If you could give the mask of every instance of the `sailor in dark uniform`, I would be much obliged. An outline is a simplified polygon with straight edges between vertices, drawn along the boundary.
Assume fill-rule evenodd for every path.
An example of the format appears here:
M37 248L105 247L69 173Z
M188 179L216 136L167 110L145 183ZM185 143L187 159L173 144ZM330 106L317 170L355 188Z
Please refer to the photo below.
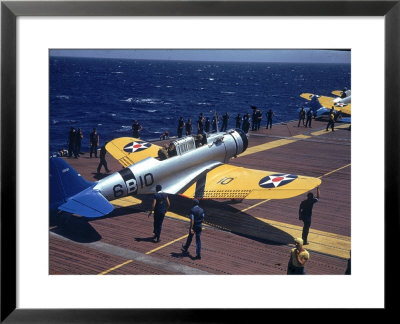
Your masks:
M193 201L193 206L190 211L189 215L190 219L190 223L189 234L185 245L182 246L182 251L187 252L191 244L192 240L194 234L196 234L196 255L195 259L201 259L201 241L202 223L204 219L204 210L199 207L199 201L195 199Z
M134 122L132 126L132 137L136 138L140 138L139 133L143 128L142 127L138 122L137 120L134 120Z
M107 162L105 158L107 151L105 147L106 143L107 144L106 142L104 146L101 147L100 152L100 160L99 164L97 168L97 174L100 174L101 167L104 166L105 169L108 174L111 171L108 168Z
M302 220L304 224L303 227L302 236L303 244L306 245L308 244L308 237L309 229L311 225L311 221L313 205L319 201L320 197L320 191L318 186L317 189L317 195L318 196L314 197L313 193L309 192L307 195L307 199L302 201L299 208L299 220Z
M227 129L229 117L229 115L227 111L223 116L222 120L222 124L221 131L226 131Z
M257 129L257 114L256 109L253 109L252 120L252 131L253 131Z
M201 113L197 122L197 134L202 134L204 130L204 118L202 113Z
M312 110L311 107L310 107L306 114L306 122L305 126L307 129L308 125L311 129L312 114Z
M242 120L240 115L239 112L235 118L236 123L235 127L240 129L241 125L241 120Z
M267 113L266 112L267 121L266 128L267 130L269 125L272 130L272 119L274 115L274 111L273 113L272 109L269 109Z
M81 143L83 138L83 134L81 129L79 127L76 133L75 144L75 156L79 157L80 156L81 148Z
M192 125L191 119L188 119L187 123L186 121L186 135L191 135L192 133L193 128Z
M243 118L242 129L246 134L248 133L250 126L250 120L249 122L250 116L248 112Z
M299 128L300 126L301 121L304 127L305 124L305 117L306 113L304 107L302 107L299 113L299 117L298 126Z
M154 228L153 232L154 234L153 238L154 242L160 242L160 237L162 226L163 221L166 213L170 206L170 203L167 194L162 192L162 185L156 185L156 192L153 197L152 209L148 215L148 218L154 210L154 222L153 226Z
M97 148L99 144L99 136L97 132L96 128L93 128L93 131L94 132L90 133L90 157L91 159L93 152L94 154L97 159Z
M178 129L177 127L178 138L181 138L183 133L183 130L185 126L185 121L184 123L183 117L180 117L179 121L178 122Z
M261 125L262 115L262 114L261 110L256 110L256 130L259 130Z
M208 132L206 133L210 132L210 127L211 123L209 117L206 117L205 124L205 132Z
M77 157L75 149L76 145L76 131L74 127L71 127L69 135L69 139L68 152L69 157L72 157L73 153L75 157Z
M217 121L218 123L217 118L215 115L212 120L212 132L216 132L217 130Z

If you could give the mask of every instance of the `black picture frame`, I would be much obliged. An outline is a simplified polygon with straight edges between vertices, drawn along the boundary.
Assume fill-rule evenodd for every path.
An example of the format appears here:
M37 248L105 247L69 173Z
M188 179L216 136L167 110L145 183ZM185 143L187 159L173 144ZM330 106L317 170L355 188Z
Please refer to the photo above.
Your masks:
M1 201L1 322L12 323L93 323L170 322L225 322L236 317L236 312L245 310L232 310L214 309L211 315L203 310L187 309L165 309L161 310L143 309L16 309L16 274L16 175L16 80L16 52L17 40L16 19L20 16L327 16L383 16L385 20L385 169L385 295L385 309L391 309L393 302L389 297L394 291L398 275L392 272L390 261L393 238L398 237L400 196L398 191L399 169L399 150L400 70L400 1L325 1L321 0L309 1L283 1L100 1L1 1ZM366 260L366 272L371 264ZM184 293L181 298L187 298Z

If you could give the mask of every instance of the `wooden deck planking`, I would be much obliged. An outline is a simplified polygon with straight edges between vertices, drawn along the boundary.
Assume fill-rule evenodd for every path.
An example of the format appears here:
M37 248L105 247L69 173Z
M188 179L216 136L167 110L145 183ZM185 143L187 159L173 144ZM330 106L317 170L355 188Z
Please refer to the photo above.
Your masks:
M110 254L91 249L75 243L65 241L65 240L54 237L52 237L50 243L49 274L56 274L63 275L67 274L74 275L97 275L106 270L126 262L126 259ZM113 271L113 274L170 274L172 273L162 270L153 268L142 263L133 261L133 262Z

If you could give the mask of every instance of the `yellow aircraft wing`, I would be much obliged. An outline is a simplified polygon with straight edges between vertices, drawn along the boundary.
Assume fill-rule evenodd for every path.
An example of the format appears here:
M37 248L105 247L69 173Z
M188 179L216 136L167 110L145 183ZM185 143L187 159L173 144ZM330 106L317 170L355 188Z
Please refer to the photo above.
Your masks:
M307 100L311 100L314 95L315 94L309 93L302 93L300 96L305 99Z
M160 146L134 138L130 137L123 137L112 140L106 146L106 150L125 167L129 166L142 160L148 157L157 157Z
M334 98L325 96L320 96L318 99L321 105L326 108L330 109L333 105L335 110L340 111L345 114L351 115L351 104L346 104L345 106L335 105L333 101Z
M345 106L335 105L333 101L336 98L325 96L319 96L318 99L319 103L324 107L330 109L333 105L336 111L342 111L343 114L346 114L351 115L351 104L346 104ZM307 100L311 100L313 96L316 96L314 94L310 93L303 93L299 96ZM338 90L331 92L334 94L340 96L342 92L342 91Z
M321 105L324 107L330 109L333 105L334 107L334 101L333 103L334 98L332 97L324 96L320 96L318 99Z
M203 199L284 199L294 197L304 193L320 185L321 180L317 178L259 170L249 169L226 164L222 164L207 173L204 177L199 179L182 193L184 197Z

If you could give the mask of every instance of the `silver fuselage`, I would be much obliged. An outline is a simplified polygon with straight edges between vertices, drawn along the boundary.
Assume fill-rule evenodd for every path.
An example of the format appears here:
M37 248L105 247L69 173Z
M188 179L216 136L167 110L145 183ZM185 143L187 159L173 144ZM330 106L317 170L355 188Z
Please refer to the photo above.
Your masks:
M246 150L248 144L246 135L240 130L232 130L222 133L208 134L207 143L199 147L190 149L175 156L162 161L150 157L136 163L101 180L95 185L94 190L98 190L108 201L131 195L154 193L156 184L161 184L165 192L173 194L177 193L202 174L223 163L227 163L230 159ZM185 139L174 141L179 146L180 141L183 143Z

